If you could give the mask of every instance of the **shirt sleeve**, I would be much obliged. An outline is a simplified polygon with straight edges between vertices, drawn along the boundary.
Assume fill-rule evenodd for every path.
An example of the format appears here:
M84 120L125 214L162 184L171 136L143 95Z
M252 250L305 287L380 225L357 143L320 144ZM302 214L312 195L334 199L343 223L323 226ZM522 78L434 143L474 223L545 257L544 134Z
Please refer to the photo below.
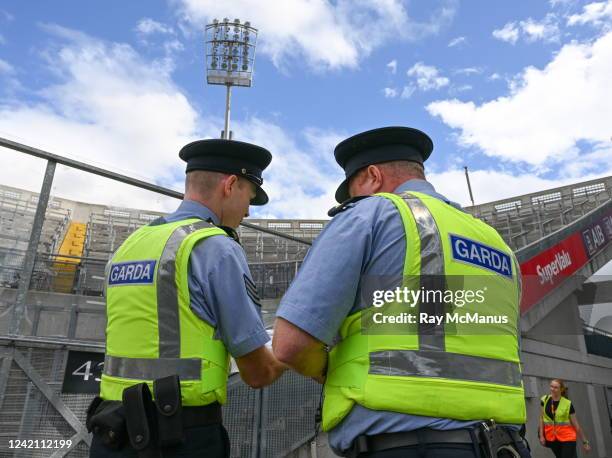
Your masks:
M574 405L572 402L570 405L570 414L575 414L575 410Z
M266 344L270 340L261 318L261 307L256 287L252 279L244 253L239 244L226 237L212 237L197 245L192 253L190 263L192 280L189 286L193 285L202 303L192 300L192 308L196 314L216 328L216 337L222 340L230 354L235 358L243 356Z
M350 311L355 301L363 266L369 255L372 239L372 203L366 205L365 199L356 207L339 214L332 220L315 240L294 280L282 299L277 312L277 316L285 319L324 343L331 345L343 321Z

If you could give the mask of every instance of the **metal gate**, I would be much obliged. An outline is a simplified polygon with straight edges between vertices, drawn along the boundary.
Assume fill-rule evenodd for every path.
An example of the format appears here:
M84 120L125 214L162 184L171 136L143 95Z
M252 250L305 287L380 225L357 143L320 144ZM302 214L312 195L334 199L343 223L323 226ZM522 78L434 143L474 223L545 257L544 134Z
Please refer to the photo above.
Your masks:
M69 349L103 353L101 345L70 342L62 343L27 338L16 340L4 338L0 342L0 458L43 457L87 457L91 438L85 427L85 412L94 395L61 393ZM228 385L228 402L223 409L224 423L230 435L232 457L268 458L285 456L312 438L314 431L314 419L320 396L321 388L316 382L293 373L288 372L274 384L264 389L254 390L243 383L237 373L231 376Z

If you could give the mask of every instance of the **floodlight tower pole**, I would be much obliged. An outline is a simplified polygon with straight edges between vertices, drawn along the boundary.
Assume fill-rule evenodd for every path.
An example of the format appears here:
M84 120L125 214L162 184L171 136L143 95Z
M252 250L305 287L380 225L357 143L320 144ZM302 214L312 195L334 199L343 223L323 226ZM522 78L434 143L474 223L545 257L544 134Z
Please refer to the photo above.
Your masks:
M250 87L252 83L257 32L248 21L242 23L239 19L230 20L225 18L221 21L214 19L212 23L206 26L206 71L208 84L226 85L226 101L224 121L224 129L221 136L224 140L233 138L230 129L231 97L232 86L245 87Z
M469 193L470 199L473 207L475 205L472 190L467 166L464 166L465 174L466 179Z
M226 88L226 98L225 119L224 130L223 134L225 139L230 139L230 115L231 93L231 85L227 83Z

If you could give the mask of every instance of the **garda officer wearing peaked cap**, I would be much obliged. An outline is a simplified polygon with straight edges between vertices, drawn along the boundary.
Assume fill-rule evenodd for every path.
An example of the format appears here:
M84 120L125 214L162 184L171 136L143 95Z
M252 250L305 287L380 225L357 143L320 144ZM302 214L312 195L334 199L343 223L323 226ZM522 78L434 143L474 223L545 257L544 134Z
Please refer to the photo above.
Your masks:
M272 157L269 151L262 147L244 142L231 140L212 139L195 141L184 146L179 153L179 157L187 163L186 172L188 173L193 170L205 170L226 173L232 173L245 178L256 185L256 196L251 201L251 205L265 205L269 200L267 194L261 187L263 183L262 172L270 164Z
M437 192L425 178L423 165L433 150L432 140L420 130L406 127L387 127L360 133L339 143L334 156L347 175L335 193L340 205L330 211L331 220L317 238L278 308L272 347L278 359L299 372L325 383L321 422L335 453L345 456L426 457L460 457L497 456L495 451L502 448L516 456L530 456L517 430L525 420L525 405L519 365L518 318L520 287L518 265L510 249L494 229L461 210L459 206ZM487 314L509 316L508 325L483 324L474 335L462 335L445 322L445 303L420 301L412 310L409 304L398 304L418 319L412 327L388 325L385 320L397 307L374 306L374 292L393 290L401 286L425 291L458 289L458 278L464 290L487 289L490 293L478 307ZM461 242L504 257L512 268L509 272L482 263L455 249ZM442 319L441 327L419 321L420 313ZM474 312L468 305L451 309L459 313Z
M262 321L260 300L235 230L248 212L249 205L264 205L269 199L262 187L262 173L271 161L271 154L264 148L244 142L212 139L195 141L182 148L178 156L187 163L184 200L174 212L138 229L115 252L109 264L106 286L107 328L106 353L100 393L88 410L87 428L94 433L90 457L152 457L197 456L224 457L230 454L229 440L221 418L221 406L226 400L230 355L235 358L242 379L251 386L258 388L268 385L281 375L284 369L265 345L269 338Z

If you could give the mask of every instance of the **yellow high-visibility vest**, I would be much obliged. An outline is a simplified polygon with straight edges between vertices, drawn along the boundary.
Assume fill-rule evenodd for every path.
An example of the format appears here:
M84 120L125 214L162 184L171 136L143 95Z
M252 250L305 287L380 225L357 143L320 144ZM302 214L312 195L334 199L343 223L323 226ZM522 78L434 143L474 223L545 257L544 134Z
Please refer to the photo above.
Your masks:
M190 254L196 243L208 237L227 235L223 230L199 219L189 219L176 222L144 226L131 234L114 255L107 269L106 282L107 323L105 364L101 382L101 397L106 400L121 400L124 389L138 383L147 382L152 390L153 379L175 374L179 374L183 406L199 406L218 402L222 404L226 402L226 389L229 367L229 357L223 342L213 338L215 329L195 315L190 308L190 296L188 284L188 268Z
M382 193L372 198L389 199L399 212L404 226L406 245L403 286L412 290L426 289L427 285L442 281L443 289L454 294L453 302L434 305L421 302L412 307L402 303L393 303L383 307L370 306L347 317L341 326L339 343L330 351L326 381L324 389L323 429L327 431L339 424L356 403L369 409L460 420L480 420L493 419L500 423L523 424L526 414L519 355L520 270L512 251L494 229L480 220L433 197L420 193L408 192L401 195ZM407 312L416 316L417 323L387 326L374 323L392 315L398 316ZM418 322L421 312L436 315L444 315L445 323L433 329ZM459 306L458 290L477 292L484 290L482 302L474 301ZM478 323L467 322L477 315Z

